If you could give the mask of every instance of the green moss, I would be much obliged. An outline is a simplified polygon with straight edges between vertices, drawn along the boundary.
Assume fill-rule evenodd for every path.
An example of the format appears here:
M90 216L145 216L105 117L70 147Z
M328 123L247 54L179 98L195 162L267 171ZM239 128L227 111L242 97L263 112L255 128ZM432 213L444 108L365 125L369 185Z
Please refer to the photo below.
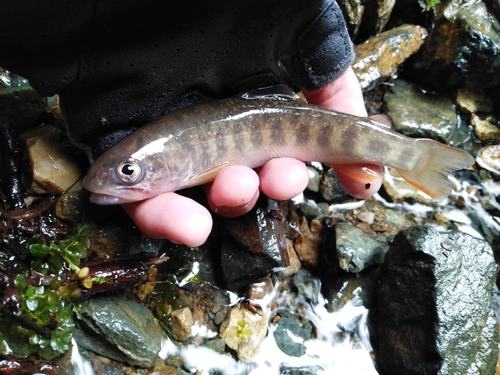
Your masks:
M13 354L22 357L35 354L45 359L52 359L70 349L74 323L75 306L59 293L59 288L68 277L68 271L80 272L80 260L86 256L90 243L87 236L91 229L89 226L79 226L76 235L61 241L53 241L46 245L39 239L29 246L30 257L26 258L26 265L20 268L20 273L13 276L13 284L19 294L18 310L13 313L28 319L34 324L28 328L16 319L0 316L0 342L4 343L0 350L0 354ZM32 330L33 326L40 327L39 333ZM41 330L50 334L40 334Z
M436 6L441 4L441 1L439 0L426 0L426 8L423 10L426 11Z

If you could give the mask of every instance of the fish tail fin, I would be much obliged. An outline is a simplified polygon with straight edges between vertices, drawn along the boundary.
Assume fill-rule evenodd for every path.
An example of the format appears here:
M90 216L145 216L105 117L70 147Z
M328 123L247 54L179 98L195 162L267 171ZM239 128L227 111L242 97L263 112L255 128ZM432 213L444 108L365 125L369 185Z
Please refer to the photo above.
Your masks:
M448 178L449 173L455 170L462 169L474 164L474 158L466 152L429 139L415 139L416 147L426 149L426 157L422 161L418 167L411 170L397 170L401 177L411 184L438 201L445 199L451 191L451 187Z

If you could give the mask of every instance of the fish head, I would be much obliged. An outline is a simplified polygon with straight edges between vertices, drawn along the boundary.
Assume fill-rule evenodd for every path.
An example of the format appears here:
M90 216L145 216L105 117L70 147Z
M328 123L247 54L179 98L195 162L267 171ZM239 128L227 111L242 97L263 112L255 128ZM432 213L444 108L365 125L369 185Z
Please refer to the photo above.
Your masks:
M187 158L180 158L178 154L179 147L176 142L168 137L156 139L150 142L137 142L138 135L132 134L122 140L99 157L91 166L83 182L83 187L92 193L90 199L94 203L104 205L128 203L147 199L165 192L176 191L183 177L178 172L183 170Z

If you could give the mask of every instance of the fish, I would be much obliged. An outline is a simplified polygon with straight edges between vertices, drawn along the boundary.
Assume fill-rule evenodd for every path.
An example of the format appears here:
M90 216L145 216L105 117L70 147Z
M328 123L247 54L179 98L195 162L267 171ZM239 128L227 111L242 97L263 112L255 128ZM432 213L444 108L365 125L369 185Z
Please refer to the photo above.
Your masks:
M305 161L317 161L336 166L346 164L372 164L394 168L406 181L436 200L445 200L451 190L447 175L456 170L466 168L474 163L474 158L463 151L430 139L407 137L393 130L383 122L334 111L307 103L286 86L260 88L223 99L196 105L166 114L140 128L117 143L100 156L91 166L83 182L84 187L91 192L90 201L97 204L121 204L143 200L157 195L211 182L220 170L230 165L239 165L255 168L274 158L289 157Z

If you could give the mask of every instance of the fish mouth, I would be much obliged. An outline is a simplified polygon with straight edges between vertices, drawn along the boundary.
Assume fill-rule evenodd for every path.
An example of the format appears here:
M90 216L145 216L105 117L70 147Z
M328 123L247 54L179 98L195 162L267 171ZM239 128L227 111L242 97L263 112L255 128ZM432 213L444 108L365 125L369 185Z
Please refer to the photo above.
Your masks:
M111 205L122 204L131 203L136 201L138 200L128 199L124 198L106 194L94 193L92 193L89 198L92 203L100 205Z

